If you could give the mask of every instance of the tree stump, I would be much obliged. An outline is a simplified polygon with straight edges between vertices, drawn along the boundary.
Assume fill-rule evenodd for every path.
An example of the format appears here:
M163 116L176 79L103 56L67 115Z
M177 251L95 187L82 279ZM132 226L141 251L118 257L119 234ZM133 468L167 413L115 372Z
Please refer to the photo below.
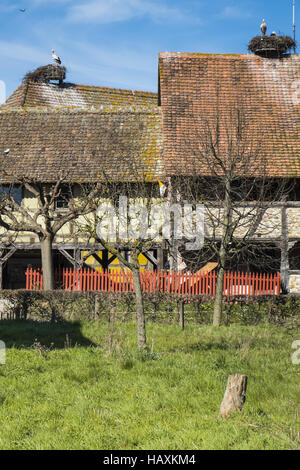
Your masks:
M243 407L246 398L247 380L247 375L235 374L233 375L229 375L226 389L222 403L220 409L220 416L223 418L227 418L233 411L237 410L241 411Z

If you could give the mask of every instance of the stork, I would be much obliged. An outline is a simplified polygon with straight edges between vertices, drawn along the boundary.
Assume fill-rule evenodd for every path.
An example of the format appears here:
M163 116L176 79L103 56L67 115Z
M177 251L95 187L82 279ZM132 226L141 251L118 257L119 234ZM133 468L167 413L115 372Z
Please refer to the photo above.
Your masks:
M61 64L61 60L55 53L54 49L52 49L52 57L55 62L60 65Z
M167 189L167 186L163 183L160 181L159 182L159 189L160 195L162 198L165 194Z
M265 36L267 30L267 26L264 19L263 20L263 21L261 25L261 27L262 35Z

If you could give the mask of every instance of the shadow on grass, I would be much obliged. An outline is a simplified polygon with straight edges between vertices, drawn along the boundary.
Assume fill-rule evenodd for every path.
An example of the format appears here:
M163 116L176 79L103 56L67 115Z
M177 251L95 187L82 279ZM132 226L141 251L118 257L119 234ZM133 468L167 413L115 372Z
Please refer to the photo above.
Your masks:
M16 347L14 348L31 347L36 340L44 346L50 347L52 343L52 349L61 349L66 347L83 346L87 347L96 345L88 339L82 335L80 322L76 322L60 321L55 323L45 322L40 322L32 320L0 320L0 340L4 341L7 348Z

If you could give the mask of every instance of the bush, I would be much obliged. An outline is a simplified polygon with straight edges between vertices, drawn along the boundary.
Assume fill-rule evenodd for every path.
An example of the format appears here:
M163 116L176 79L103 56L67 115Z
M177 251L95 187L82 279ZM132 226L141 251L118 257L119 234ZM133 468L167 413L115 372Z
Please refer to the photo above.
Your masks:
M119 321L131 321L135 319L135 299L133 293L88 292L51 291L2 290L0 294L0 319L6 318L11 319L26 319L56 322L62 320L98 319L110 322ZM286 324L292 322L299 322L300 316L300 297L295 295L283 295L276 297L262 296L258 298L234 297L226 299L224 307L224 323L228 325L235 323L246 325L254 325L264 322L276 324ZM211 325L213 313L213 300L205 296L195 296L191 298L158 293L144 295L146 320L158 323L178 323L178 309L179 301L185 301L185 321Z

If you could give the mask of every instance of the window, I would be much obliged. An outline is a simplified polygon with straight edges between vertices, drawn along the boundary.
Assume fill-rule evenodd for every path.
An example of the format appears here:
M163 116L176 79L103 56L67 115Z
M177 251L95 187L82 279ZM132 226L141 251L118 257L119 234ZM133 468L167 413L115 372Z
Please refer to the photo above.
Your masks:
M1 184L0 189L0 201L3 199L7 198L9 195L13 197L14 200L17 204L21 206L22 202L22 189L21 187L3 186Z
M69 205L70 197L70 191L68 187L63 187L60 192L60 194L57 199L56 198L55 205L56 209L67 209Z

